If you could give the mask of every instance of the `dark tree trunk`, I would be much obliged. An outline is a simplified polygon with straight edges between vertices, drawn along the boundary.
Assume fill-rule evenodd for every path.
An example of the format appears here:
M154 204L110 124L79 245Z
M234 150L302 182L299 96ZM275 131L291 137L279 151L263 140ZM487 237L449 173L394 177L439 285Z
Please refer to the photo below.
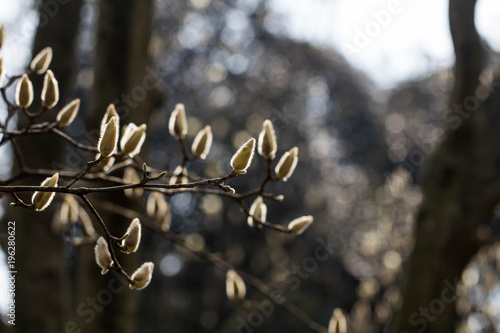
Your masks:
M97 31L97 44L94 68L94 82L91 101L91 109L87 121L87 129L97 129L109 103L114 103L120 116L120 126L132 122L137 124L146 123L149 111L161 102L160 86L153 71L148 51L152 24L153 0L100 0L99 5L99 17ZM79 327L85 332L104 333L110 332L131 333L136 331L135 315L138 291L131 290L111 273L101 277L90 247L80 249L77 275L78 283L77 305L85 304L89 298L95 300L97 306L92 311L92 306L82 305L78 318ZM112 234L121 236L131 221L104 212L100 212ZM137 253L129 256L119 255L120 262L130 275L142 263L141 254ZM135 207L133 203L119 193L108 196L89 196L90 200L105 200L129 207ZM96 225L97 232L102 234L102 230ZM111 299L105 295L111 295Z
M455 86L450 98L450 112L445 118L448 122L449 128L441 144L429 159L423 186L424 201L419 209L415 229L415 247L410 257L406 274L406 282L402 291L403 301L402 307L396 315L391 328L391 333L408 332L446 333L455 331L455 311L456 285L465 267L483 244L488 240L483 231L493 214L493 208L500 198L499 187L500 149L498 132L500 127L500 91L495 90L495 83L490 84L479 77L485 66L485 58L474 23L474 11L476 0L450 0L450 24L456 55L455 72Z

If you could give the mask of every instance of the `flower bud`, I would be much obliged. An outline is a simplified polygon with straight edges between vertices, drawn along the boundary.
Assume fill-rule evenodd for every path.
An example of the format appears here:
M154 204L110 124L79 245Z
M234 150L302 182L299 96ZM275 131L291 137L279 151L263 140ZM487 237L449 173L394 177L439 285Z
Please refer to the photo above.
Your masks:
M98 149L102 156L107 157L112 156L116 151L117 144L118 138L118 128L116 118L112 117L106 125L104 129L105 130L101 132L101 136L98 145Z
M151 262L146 262L140 267L132 274L131 278L134 282L135 283L129 285L130 288L139 290L143 289L148 286L151 280L154 267L154 264Z
M113 262L110 251L109 252L108 244L105 239L102 236L98 238L97 243L94 249L95 251L95 257L97 265L102 268L101 274L103 275L107 273L109 268L113 266Z
M59 92L58 83L54 76L53 72L51 70L47 70L44 78L44 82L41 96L42 104L45 108L50 109L58 103L59 97Z
M241 146L233 156L229 164L233 167L233 172L240 174L244 174L247 172L247 168L250 166L254 153L255 143L255 139L251 137L246 143Z
M106 125L112 117L116 117L115 118L118 125L120 121L120 118L117 112L116 111L115 107L113 104L109 104L105 113L105 114L102 119L101 123L100 132L102 133L103 130Z
M149 196L147 202L146 210L148 215L153 218L160 223L161 230L166 232L170 229L171 215L170 205L168 203L165 199L164 195L160 192L152 192Z
M289 223L287 228L291 234L301 235L310 225L313 221L314 220L313 216L309 215L307 216L303 216L295 219Z
M61 223L65 224L70 223L75 223L78 221L79 215L79 207L78 203L75 199L72 194L67 194L64 196L64 200L62 204L59 213L60 211L60 219Z
M29 107L32 103L33 99L33 86L30 80L29 79L27 74L23 74L21 78L18 82L16 88L15 96L16 104L21 107L25 108Z
M271 120L264 120L263 127L258 139L258 153L267 159L271 160L275 158L277 147L276 136Z
M133 157L139 153L142 146L144 142L146 136L145 132L146 128L146 124L143 124L138 127L133 123L127 124L127 126L122 135L120 143L121 148L122 152L125 156Z
M169 122L169 128L170 134L178 140L183 139L186 135L188 130L186 117L185 113L185 109L184 105L180 103L176 105L174 110L171 115Z
M5 31L4 24L1 24L0 27L0 49L2 48L5 38Z
M63 127L71 124L75 118L79 109L80 103L80 99L77 98L72 101L65 106L57 115L56 119L58 122L59 127Z
M141 179L134 168L130 166L129 166L124 169L123 181L127 184L135 184L140 183ZM125 189L124 192L127 197L132 198L136 198L140 197L143 193L143 189L141 188L134 188L130 189Z
M173 173L174 174L170 179L169 184L171 185L180 184L184 184L188 183L187 170L186 168L180 165L178 166L177 166Z
M265 222L267 213L267 207L263 201L262 197L258 196L254 201L250 207L249 211L249 215L250 215L247 219L248 225L257 229L261 229L261 222ZM259 221L255 220L258 219Z
M236 302L241 300L245 297L246 293L246 289L245 284L243 280L234 270L231 269L227 271L226 278L226 292L229 299Z
M286 151L279 161L275 169L275 172L279 180L286 181L290 178L294 171L296 167L298 160L298 147L294 147L287 152Z
M53 54L52 48L51 47L47 47L42 50L35 56L30 64L30 68L38 74L41 74L45 72L48 68L51 62Z
M328 333L347 333L347 322L346 318L341 309L337 308L335 308L329 323L328 329Z
M128 228L126 232L126 236L122 241L121 245L123 249L124 252L129 253L136 252L140 243L141 237L141 226L140 222L138 218L134 218Z
M42 192L36 191L32 197L32 203L36 211L42 211L48 207L55 196L55 192ZM40 186L45 187L57 187L59 175L60 174L56 173L52 176L47 178L42 182Z
M210 150L212 143L213 137L211 129L211 126L208 125L198 132L193 142L192 147L192 153L195 158L205 159Z

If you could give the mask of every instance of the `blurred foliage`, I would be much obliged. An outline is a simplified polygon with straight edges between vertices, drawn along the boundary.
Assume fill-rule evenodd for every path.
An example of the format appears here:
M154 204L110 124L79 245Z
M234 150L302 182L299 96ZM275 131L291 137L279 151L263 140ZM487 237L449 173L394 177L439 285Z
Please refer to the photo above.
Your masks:
M376 107L368 93L369 85L334 51L317 49L307 44L289 40L269 32L270 19L264 2L256 1L159 1L155 16L155 35L150 48L157 61L156 69L167 88L167 104L152 114L148 130L153 139L149 159L155 166L173 169L180 163L177 145L165 131L167 118L176 103L184 102L189 119L189 140L204 125L211 124L214 134L214 144L207 163L200 163L190 166L189 175L218 176L228 171L228 162L234 150L251 136L257 136L265 119L273 121L278 137L278 156L293 146L299 146L299 165L290 182L272 185L286 197L282 204L269 203L268 220L284 224L298 215L313 213L317 222L308 232L296 238L269 232L256 233L248 227L237 206L216 197L185 194L171 199L174 214L172 230L204 240L206 248L222 254L237 267L270 283L317 321L327 324L333 308L340 307L349 311L355 303L357 279L374 274L361 271L356 238L365 236L359 224L365 224L362 212L370 200L369 187L380 182L379 175L390 166L383 135L383 126L376 114ZM189 260L189 256L180 256L162 241L152 247L162 250L156 253L164 262L179 265L180 270L177 275L165 268L166 277L155 281L152 288L144 293L144 300L141 324L152 322L157 330L161 322L179 331L234 331L242 327L238 318L250 319L256 307L236 307L227 301L224 293L223 276L205 264ZM259 326L258 331L304 331L304 326L276 305L272 317ZM256 158L247 175L230 183L241 193L264 177L264 160ZM301 272L321 240L326 243L331 238L335 251L329 260L311 267L312 273ZM263 298L256 292L249 289L248 300L260 302ZM346 258L350 273L342 267Z
M283 37L284 23L268 12L264 0L157 0L154 16L154 35L149 48L157 66L153 68L166 88L167 102L150 114L148 124L149 156L145 157L149 165L172 171L182 162L179 147L167 130L169 116L177 103L185 103L189 124L188 143L205 124L213 127L214 143L207 160L189 164L189 176L217 177L229 171L229 160L236 148L251 136L257 136L265 119L272 120L278 136L278 157L293 146L299 146L299 165L290 181L270 186L286 196L282 203L268 202L268 221L285 224L299 215L313 214L316 222L302 236L294 237L265 230L259 233L249 228L239 206L218 196L185 193L169 198L172 208L172 231L183 235L197 247L203 247L220 255L238 268L267 282L317 321L326 325L334 308L339 307L351 316L350 324L355 332L381 332L400 303L401 270L412 248L412 228L416 209L422 198L418 183L424 160L445 135L443 117L447 110L446 100L451 88L451 71L441 70L426 78L406 83L390 92L378 91L337 53ZM137 331L214 332L236 331L257 313L263 314L265 296L248 287L247 301L239 307L225 297L225 275L155 234L145 231L143 257L156 261L158 269L150 286L142 292ZM500 251L497 245L482 251L463 274L457 310L463 321L460 332L493 332L498 323L500 282L498 276ZM93 26L97 13L95 0L83 6L78 58L81 68L77 76L78 94L84 96L92 84L92 53L96 39ZM275 304L260 326L251 329L258 332L305 332L303 324ZM247 176L229 182L238 192L247 190L265 178L264 160L256 156ZM312 263L317 247L330 242L332 253L326 261Z

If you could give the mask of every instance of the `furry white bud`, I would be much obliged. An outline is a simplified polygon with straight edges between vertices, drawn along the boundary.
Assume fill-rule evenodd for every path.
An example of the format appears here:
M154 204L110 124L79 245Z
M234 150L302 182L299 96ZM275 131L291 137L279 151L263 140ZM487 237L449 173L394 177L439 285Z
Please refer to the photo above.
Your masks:
M210 126L206 126L201 130L199 131L194 140L192 146L192 153L195 158L205 159L209 152L210 151L213 139L212 131Z
M68 126L72 123L76 116L80 106L80 99L77 98L72 101L65 106L58 114L56 118L60 127Z
M97 241L97 243L94 249L95 251L95 257L97 265L102 269L101 274L105 274L108 272L109 268L113 266L113 261L111 255L111 254L108 248L108 244L102 235Z
M151 280L154 267L154 264L151 262L146 262L140 267L132 274L131 278L134 282L128 286L132 289L135 289L139 290L143 289L148 286Z
M27 74L23 74L21 78L18 82L16 88L15 96L15 100L17 105L23 108L27 108L32 104L33 100L33 87L32 83L29 79Z
M277 143L276 136L271 120L264 120L263 127L258 139L258 153L262 156L266 158L271 160L275 158L275 156L277 149Z
M291 234L301 235L312 223L314 219L313 216L309 215L307 216L303 216L295 219L289 223L287 227Z
M101 136L98 145L98 149L102 156L107 157L112 156L116 151L117 144L118 138L118 126L115 117L112 117L106 125L101 133Z
M126 237L122 240L122 244L121 244L124 252L129 253L136 252L139 246L141 238L141 224L138 218L134 218L128 228L126 232Z
M30 64L30 68L38 74L42 74L42 73L46 72L51 62L53 56L53 52L51 47L47 47L42 50L35 56Z
M232 167L234 172L240 174L245 174L252 161L253 155L254 157L255 139L251 137L247 142L242 145L233 156L230 162L231 167Z
M275 169L275 172L279 180L286 181L290 178L294 171L298 162L298 147L294 147L291 149L282 156Z
M59 92L58 83L54 76L53 72L51 70L47 70L45 74L44 80L41 97L42 104L45 108L50 109L58 103L59 97Z
M246 293L246 287L244 282L242 278L238 275L236 271L231 269L227 271L226 278L226 289L227 297L231 300L236 302L241 300L245 297Z
M144 142L146 135L145 133L146 129L146 124L143 124L138 127L133 123L129 123L127 126L122 135L120 143L121 150L124 155L129 157L133 157L139 153L142 146Z
M55 195L55 192L40 192L38 191L33 194L32 199L32 203L36 211L42 211L48 207L52 201ZM58 180L59 176L59 173L56 173L52 176L47 178L42 182L40 186L45 187L57 187Z
M171 115L169 122L169 128L170 134L178 140L182 139L186 136L188 129L184 105L180 103L176 105L174 110Z
M260 229L262 224L258 221L264 222L266 221L267 209L267 207L263 201L263 198L259 195L254 201L250 207L249 212L250 216L248 216L247 221L249 226L252 227Z

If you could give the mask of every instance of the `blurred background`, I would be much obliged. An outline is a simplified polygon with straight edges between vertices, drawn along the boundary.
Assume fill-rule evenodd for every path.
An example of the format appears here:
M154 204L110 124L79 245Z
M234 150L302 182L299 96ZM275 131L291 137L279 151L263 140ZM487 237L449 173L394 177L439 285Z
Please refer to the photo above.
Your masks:
M167 198L172 208L172 231L217 254L242 271L263 280L317 322L327 327L334 308L341 308L350 321L349 332L388 332L404 302L405 288L413 282L407 277L416 238L415 222L426 214L417 213L425 197L425 167L439 145L451 140L449 115L454 82L455 53L450 34L447 1L247 0L135 0L75 0L0 1L0 19L8 35L0 53L7 76L22 73L32 56L47 45L54 49L52 68L61 86L61 106L77 97L83 101L79 117L66 131L75 139L92 145L97 142L96 129L108 104L114 102L123 122L148 123L147 147L140 156L155 168L173 171L183 158L178 146L167 130L169 116L177 103L185 103L189 126L188 143L204 125L212 125L215 141L207 160L188 165L190 176L215 177L228 173L231 154L251 136L257 137L266 118L273 122L278 138L278 157L293 146L299 146L299 165L289 182L273 184L267 188L285 196L283 203L268 202L268 221L284 225L300 215L314 215L315 222L302 236L293 237L268 230L256 232L249 227L237 204L218 196L183 192ZM142 292L127 290L102 298L112 276L101 276L93 258L93 245L73 246L69 238L51 229L54 210L38 214L6 208L9 201L3 198L2 221L17 221L17 261L19 268L16 296L18 322L15 327L0 325L0 332L151 332L309 332L305 323L276 304L268 313L268 298L250 286L243 307L226 300L225 274L149 230L144 231L141 253L124 264L130 268L150 259L156 266L152 284ZM494 332L500 332L500 282L498 277L500 248L492 236L466 254L455 254L466 262L456 266L456 273L436 274L437 286L413 285L415 291L430 289L438 296L408 308L418 315L401 320L415 330L439 325L435 332ZM24 142L29 166L51 169L78 170L93 157L49 138ZM498 65L500 4L494 0L479 0L475 15L482 51L488 54L488 63ZM265 175L265 160L256 157L247 175L227 182L240 193L258 186ZM122 195L92 197L144 212L148 193L134 201ZM493 201L484 211L488 235L496 235L500 210ZM16 171L9 145L0 148L2 180ZM458 298L450 305L439 298L447 280L453 285L451 293ZM107 218L118 235L129 222L111 213ZM0 286L0 309L7 310L6 280ZM328 254L326 260L315 260L318 248ZM438 248L447 248L449 238L442 236ZM418 311L423 305L431 308L429 317ZM68 235L79 235L82 231L75 225ZM92 310L89 296L100 302ZM25 182L37 185L41 179L31 178ZM455 259L445 251L442 258ZM40 91L40 82L35 82L35 91ZM0 114L6 116L3 101ZM156 83L146 85L145 77Z

